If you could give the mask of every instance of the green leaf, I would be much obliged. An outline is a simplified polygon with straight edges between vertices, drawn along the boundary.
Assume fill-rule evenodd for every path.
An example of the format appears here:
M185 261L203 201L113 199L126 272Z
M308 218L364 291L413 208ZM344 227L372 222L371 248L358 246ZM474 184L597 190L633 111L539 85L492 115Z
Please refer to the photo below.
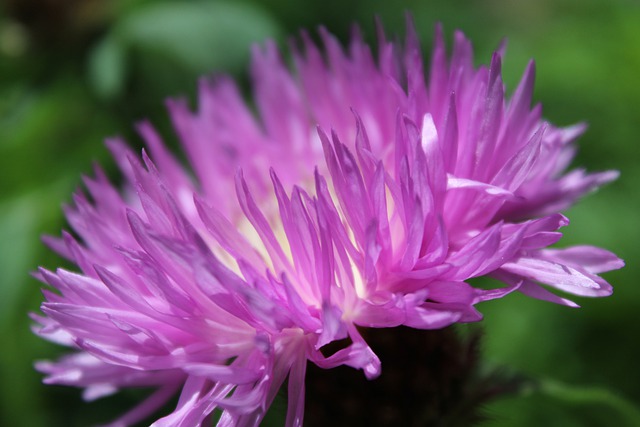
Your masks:
M277 26L269 15L252 5L220 2L211 3L207 2L175 2L154 4L140 8L124 19L117 29L117 35L126 45L139 49L163 54L185 66L189 70L202 73L218 68L223 68L227 71L237 68L243 65L248 55L248 46L252 43L276 36L280 33Z
M0 326L10 317L17 308L22 308L17 302L25 289L28 278L28 271L36 266L29 265L33 258L36 245L40 244L37 238L36 228L38 224L39 207L35 198L26 197L15 200L11 200L0 205L0 271L2 271L3 281L0 291Z
M117 38L109 35L98 44L90 54L89 59L89 79L92 86L97 95L103 99L113 99L121 93L124 85L126 70L126 55L125 48Z

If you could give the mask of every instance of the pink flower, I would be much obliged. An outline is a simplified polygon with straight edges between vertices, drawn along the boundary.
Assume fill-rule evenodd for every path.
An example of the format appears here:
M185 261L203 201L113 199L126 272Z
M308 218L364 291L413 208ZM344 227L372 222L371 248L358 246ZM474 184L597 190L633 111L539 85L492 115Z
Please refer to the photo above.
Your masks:
M380 375L380 361L358 332L358 327L387 328L402 325L428 330L482 319L474 305L516 290L533 297L570 305L576 304L547 290L542 284L579 296L609 296L612 287L597 274L622 267L622 261L603 249L585 246L562 249L547 249L562 237L558 229L569 222L560 212L580 196L617 177L615 172L588 174L580 170L563 174L574 153L572 142L583 126L560 130L541 120L541 107L530 108L534 69L530 63L513 97L506 99L500 74L501 52L494 53L490 68L474 68L470 42L457 32L451 58L447 60L439 27L427 80L417 40L411 24L405 46L387 42L381 32L378 63L356 33L346 53L329 33L321 29L326 59L305 34L302 52L295 52L296 76L285 68L273 43L254 52L253 79L258 118L249 111L231 80L223 77L201 80L198 113L190 112L184 100L168 102L171 117L192 169L187 171L172 157L149 122L138 125L151 157L142 152L142 161L119 139L107 142L126 179L124 190L115 190L99 169L85 183L90 197L78 193L65 213L77 237L45 238L53 249L76 264L81 272L39 270L39 278L57 291L45 290L44 316L34 315L40 336L78 350L56 362L40 362L36 367L47 375L45 382L83 387L88 401L127 387L152 386L158 389L145 402L110 425L129 425L150 415L175 393L181 392L177 408L153 426L194 426L206 422L216 408L223 413L218 426L257 426L288 376L288 426L301 426L304 412L304 380L307 361L324 368L346 365L363 370L368 379ZM505 282L504 288L482 290L467 283L468 279L488 275ZM320 351L327 344L342 340L347 344L329 356Z

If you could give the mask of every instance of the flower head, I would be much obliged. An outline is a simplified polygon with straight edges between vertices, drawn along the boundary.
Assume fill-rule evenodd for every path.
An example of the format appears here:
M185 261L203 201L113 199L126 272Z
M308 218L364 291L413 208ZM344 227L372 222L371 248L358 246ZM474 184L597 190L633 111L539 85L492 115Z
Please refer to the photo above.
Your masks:
M563 174L575 151L572 143L583 126L561 129L542 121L540 106L530 108L535 66L531 62L514 94L506 99L500 73L502 51L495 52L490 67L474 68L470 41L456 32L452 56L448 59L439 27L429 71L426 77L416 36L411 25L404 46L380 39L378 60L356 33L346 53L329 33L321 29L325 55L303 33L301 49L293 54L296 73L287 70L272 42L254 51L253 80L257 117L253 115L229 78L202 79L197 113L190 112L184 99L169 101L170 115L191 167L184 169L168 151L152 126L144 121L138 128L148 148L139 159L119 138L107 142L127 181L121 192L114 188L99 169L85 181L89 197L79 192L65 214L77 237L45 238L49 246L76 264L80 272L39 270L39 278L58 292L46 290L37 334L78 350L56 362L40 362L37 368L48 375L45 382L83 387L88 401L127 387L152 386L158 391L112 425L128 425L146 417L178 391L181 395L176 409L154 426L199 426L217 410L221 415L219 425L257 426L286 379L289 391L288 426L302 425L305 369L309 361L323 368L345 365L362 370L369 379L380 374L381 362L359 333L358 327L387 328L401 325L428 330L482 319L474 305L515 291L567 305L576 304L547 290L542 284L578 296L606 296L612 287L596 274L620 267L622 262L606 250L585 246L548 250L561 236L558 229L569 222L559 211L572 204L579 196L616 177L616 172L588 174L580 170ZM505 287L487 290L469 285L468 279L488 275L505 282ZM325 352L327 343L347 343L332 355Z

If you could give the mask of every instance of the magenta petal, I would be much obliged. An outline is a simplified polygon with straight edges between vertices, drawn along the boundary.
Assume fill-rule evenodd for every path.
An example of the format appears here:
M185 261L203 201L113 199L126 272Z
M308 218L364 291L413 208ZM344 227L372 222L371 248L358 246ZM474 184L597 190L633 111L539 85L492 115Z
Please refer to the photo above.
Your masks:
M381 364L379 359L372 350L365 342L355 328L350 328L349 335L353 343L347 347L338 351L329 357L325 357L319 352L312 355L310 359L319 366L326 369L342 365L346 365L355 368L363 370L368 379L373 379L380 375L380 371Z
M513 194L509 191L500 187L495 186L478 181L468 179L449 176L447 183L447 190L460 189L472 189L485 192L487 195L499 197L513 197Z
M143 420L152 414L164 405L176 392L178 388L176 384L170 384L160 388L135 407L117 419L100 427L124 427L133 425Z
M456 322L462 318L462 313L458 311L452 311L445 308L441 308L434 304L426 303L407 311L407 318L403 325L419 329L439 329L450 325Z
M473 299L475 293L474 288L464 282L447 282L437 281L429 284L428 289L429 291L428 296L430 300L445 303L470 303Z
M322 316L323 326L322 331L318 338L318 342L316 344L316 349L318 349L326 344L330 342L337 341L346 337L347 333L346 327L341 318L342 313L336 306L330 306L325 304L322 309Z
M531 138L524 147L509 160L505 164L495 176L491 183L496 186L512 191L515 191L522 184L529 174L534 163L538 160L541 147L542 138L546 127L542 126Z
M574 246L563 249L548 249L541 251L545 258L572 265L580 266L590 273L596 274L622 268L625 262L619 258L614 254L606 250L591 246Z
M524 281L522 285L519 289L519 291L528 296L538 299L552 302L557 304L564 305L571 307L579 307L579 305L570 300L563 298L552 293L547 290L538 284L530 281Z
M198 425L207 414L201 409L204 403L212 397L215 387L208 392L203 391L206 380L198 377L188 377L182 390L176 410L169 415L153 423L151 427L172 427L177 426L184 427Z
M552 262L537 258L521 258L516 261L504 264L501 268L506 271L521 277L543 283L572 294L583 296L606 296L612 294L612 287L605 282L588 273L580 271L572 267Z
M244 259L258 269L262 265L262 261L255 250L235 228L232 223L217 210L208 206L198 196L194 196L194 202L200 217L207 228L219 244L234 257Z
M285 424L286 427L298 427L302 426L304 414L304 402L305 398L304 381L307 361L305 357L298 356L295 360L289 374L288 383L288 395L289 397L287 413Z
M406 319L406 309L404 301L398 297L383 304L375 304L361 303L360 311L357 322L359 326L380 328L387 327L393 327L398 326L404 323Z

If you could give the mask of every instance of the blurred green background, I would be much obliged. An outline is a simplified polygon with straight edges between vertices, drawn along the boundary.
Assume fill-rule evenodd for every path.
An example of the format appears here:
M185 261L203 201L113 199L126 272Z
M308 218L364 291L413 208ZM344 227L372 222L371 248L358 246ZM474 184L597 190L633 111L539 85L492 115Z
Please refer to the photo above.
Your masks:
M588 243L613 250L626 260L628 267L605 276L615 287L615 295L604 300L578 300L583 308L576 310L515 296L480 306L486 317L485 361L493 366L506 365L525 374L558 382L558 386L495 402L485 409L492 418L485 426L633 426L640 397L640 348L638 262L640 190L639 143L640 133L640 2L633 0L602 0L368 1L326 1L274 0L268 1L40 0L4 0L0 7L0 338L0 426L83 426L110 419L138 398L131 392L90 404L82 404L78 390L42 385L31 364L37 359L56 357L62 350L31 335L27 312L37 310L41 297L39 283L27 274L41 264L53 268L63 262L40 244L41 233L57 234L65 225L60 208L97 160L110 172L116 170L102 143L104 137L119 134L139 145L131 126L138 119L149 118L171 136L162 101L168 96L187 95L193 99L197 77L214 71L230 73L246 85L250 44L273 37L283 45L301 29L324 25L345 42L352 23L359 23L369 41L374 41L373 15L381 16L388 34L404 35L404 10L412 11L427 56L435 21L443 22L449 42L454 29L462 29L475 44L477 62L488 63L492 51L506 35L509 43L504 68L507 87L512 91L530 56L536 59L538 72L535 99L544 104L544 116L559 126L587 120L591 128L580 140L580 150L575 163L591 170L620 169L622 178L567 212L572 221L561 244Z

